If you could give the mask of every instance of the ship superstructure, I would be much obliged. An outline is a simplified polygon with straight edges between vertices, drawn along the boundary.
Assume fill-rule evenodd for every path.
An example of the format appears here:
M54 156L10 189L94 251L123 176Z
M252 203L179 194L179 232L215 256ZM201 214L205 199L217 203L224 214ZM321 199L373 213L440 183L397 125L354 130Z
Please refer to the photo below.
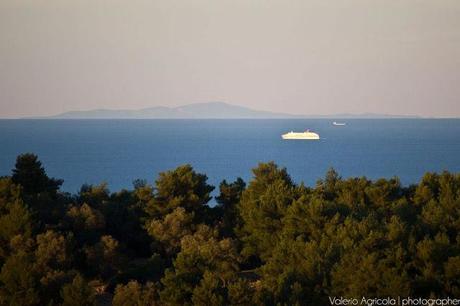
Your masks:
M292 131L282 135L282 139L289 140L319 140L320 138L319 134L306 130L308 131L302 132L294 132Z

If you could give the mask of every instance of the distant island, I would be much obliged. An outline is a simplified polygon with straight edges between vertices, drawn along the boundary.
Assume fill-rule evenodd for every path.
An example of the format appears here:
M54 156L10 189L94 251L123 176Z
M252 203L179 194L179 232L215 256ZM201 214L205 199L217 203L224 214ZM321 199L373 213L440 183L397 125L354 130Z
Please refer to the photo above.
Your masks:
M81 111L71 111L51 116L41 117L35 117L32 119L273 119L318 118L340 118L344 119L361 118L420 118L417 116L408 116L370 113L354 114L347 113L328 115L316 115L298 114L280 113L258 110L222 102L210 102L206 103L197 103L185 105L177 107L166 107L162 106L140 109L123 109L119 110L109 109L101 109Z

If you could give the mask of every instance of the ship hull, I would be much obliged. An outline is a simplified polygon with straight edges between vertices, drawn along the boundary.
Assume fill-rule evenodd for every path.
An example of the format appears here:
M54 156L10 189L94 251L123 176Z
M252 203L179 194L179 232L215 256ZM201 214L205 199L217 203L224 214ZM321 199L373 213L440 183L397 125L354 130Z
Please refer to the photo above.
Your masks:
M318 140L320 139L319 135L312 133L309 135L298 135L286 134L282 135L282 139L287 140ZM315 135L310 135L313 134Z

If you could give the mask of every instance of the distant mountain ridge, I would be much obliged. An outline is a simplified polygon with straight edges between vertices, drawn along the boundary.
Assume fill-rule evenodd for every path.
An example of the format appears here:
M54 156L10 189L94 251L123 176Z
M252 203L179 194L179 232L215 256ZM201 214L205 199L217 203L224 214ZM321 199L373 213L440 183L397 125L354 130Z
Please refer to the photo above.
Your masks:
M395 119L411 119L422 118L421 116L413 115L398 115L390 114L368 113L362 113L358 114L348 113L337 113L339 114L327 115L307 115L303 117L308 118L328 118L335 119L333 118L342 119Z
M389 115L369 113L359 114L314 115L297 115L285 113L280 113L250 109L250 108L230 104L222 102L210 102L208 103L198 103L175 107L166 107L162 106L133 110L127 109L121 110L101 109L82 111L71 111L52 116L40 117L42 119L284 119L307 118L408 118L419 118L416 116L411 116Z

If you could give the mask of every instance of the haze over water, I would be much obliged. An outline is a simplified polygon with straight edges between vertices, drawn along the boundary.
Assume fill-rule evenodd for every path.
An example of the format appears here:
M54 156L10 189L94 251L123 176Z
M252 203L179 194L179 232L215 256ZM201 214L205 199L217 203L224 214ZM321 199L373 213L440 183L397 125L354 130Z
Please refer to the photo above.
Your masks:
M182 164L189 163L198 171L208 175L210 183L216 186L224 179L233 180L239 176L247 181L252 177L251 169L261 162L274 161L279 165L287 168L289 173L297 183L303 182L312 186L318 179L323 177L329 167L334 167L343 177L356 176L374 178L399 176L403 184L416 183L426 171L443 171L460 172L460 119L397 119L371 120L363 119L347 120L345 128L331 125L332 120L318 119L301 119L296 120L0 120L0 175L9 175L18 154L29 152L37 153L50 176L64 179L63 191L77 192L83 183L97 184L105 181L112 191L132 187L132 181L140 178L152 183L160 171L170 170ZM302 131L308 128L320 134L321 141L283 141L279 135L292 130Z
M124 1L116 0L1 0L0 5L0 118L13 118L50 115L71 110L143 108L162 105L172 107L196 102L222 101L274 112L293 112L305 115L366 112L433 117L459 117L460 75L460 2L456 0L375 0L371 1L297 0L286 1L246 0L157 0L153 1L139 0Z

